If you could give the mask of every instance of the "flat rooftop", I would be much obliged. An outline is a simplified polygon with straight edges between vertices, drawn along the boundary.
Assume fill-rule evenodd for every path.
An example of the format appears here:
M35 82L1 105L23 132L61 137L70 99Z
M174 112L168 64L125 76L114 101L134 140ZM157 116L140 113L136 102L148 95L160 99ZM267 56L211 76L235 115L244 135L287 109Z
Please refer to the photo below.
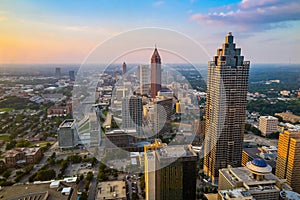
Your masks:
M157 150L157 154L159 158L171 158L188 157L192 157L197 155L188 147L183 145L171 145L169 146L165 146Z
M17 185L5 187L2 187L2 189L0 192L0 196L3 196L3 199L18 199L21 197L28 197L30 196L32 200L35 195L37 197L44 194L41 193L48 191L49 196L48 196L47 200L67 200L69 196L63 195L62 196L61 191L57 191L57 188L50 188L50 184L48 183L44 183L46 184L39 184Z
M98 184L98 187L97 200L101 200L103 199L110 200L117 199L126 198L126 190L125 181L110 181L106 182L102 182Z
M61 123L59 127L62 128L71 128L75 122L75 120L73 119L68 119L66 120L65 120Z
M236 198L243 199L247 198L248 199L254 199L250 193L248 192L243 188L238 188L240 189L226 190L220 190L219 193L224 197L229 197L231 200L231 198L235 199Z

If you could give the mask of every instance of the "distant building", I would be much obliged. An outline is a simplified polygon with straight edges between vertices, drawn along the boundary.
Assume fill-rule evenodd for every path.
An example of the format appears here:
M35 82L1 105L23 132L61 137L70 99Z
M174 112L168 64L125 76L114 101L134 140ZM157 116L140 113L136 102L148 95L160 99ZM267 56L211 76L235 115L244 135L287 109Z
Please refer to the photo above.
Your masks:
M139 73L140 89L140 94L143 95L147 95L149 92L149 66L147 65L140 65L139 68Z
M157 92L161 90L161 83L162 85L161 78L161 59L157 49L156 47L151 58L151 81L150 79L151 93L150 91L151 98L155 98L157 94Z
M16 148L11 150L10 150L5 153L5 163L7 167L14 167L18 165L27 164L25 165L37 163L41 157L42 156L42 152L40 148Z
M96 200L126 200L126 185L125 181L108 181L106 182L100 182L98 185L98 190L96 198Z
M59 148L72 148L78 145L79 141L79 138L76 124L74 119L66 119L68 120L64 120L60 125L58 129L58 142Z
M278 200L280 195L280 191L284 189L290 189L288 185L285 184L283 180L277 177L271 173L272 167L267 164L264 160L260 159L254 159L246 164L246 167L240 167L234 168L229 166L225 168L219 170L219 184L218 182L219 199L226 199L226 194L230 194L230 191L238 189L242 192L241 195L246 198L237 198L240 199L251 199L250 196L251 196L256 200ZM223 191L227 190L227 192Z
M69 71L69 77L70 81L75 81L75 71Z
M143 107L142 106L142 98L138 96L129 96L131 97L126 97L122 99L122 128L125 129L136 129L137 133L140 134L141 134L142 118Z
M208 65L208 76L206 102L206 126L204 146L204 172L211 178L212 182L216 183L218 177L219 169L224 168L228 165L235 167L241 166L243 143L243 136L245 128L245 121L249 73L250 61L244 61L244 56L241 56L241 49L236 47L232 34L229 32L225 38L225 43L222 44L222 48L217 50L217 54Z
M171 128L171 118L173 111L173 103L171 98L164 99L156 98L153 104L152 121L151 119L152 125L153 135L162 135L166 133L170 132Z
M105 142L107 150L108 149L121 149L129 151L137 151L136 146L134 145L137 141L136 136L137 138L137 133L135 129L129 130L130 129L125 130L119 129L114 129L116 130L108 131L105 134L106 138L106 142Z
M122 75L125 75L127 71L127 67L125 62L123 62L122 69Z
M292 187L294 191L300 193L300 132L298 131L285 131L284 133L280 133L278 144L278 155L276 167L276 174L279 178L286 179L288 184Z
M176 103L176 113L180 114L184 114L185 112L185 103L177 102Z
M56 79L60 79L61 77L61 68L56 68L55 71L55 77Z
M263 136L266 136L272 133L277 132L278 119L276 117L270 116L260 116L259 121L259 129L262 133Z
M48 117L57 116L65 116L69 114L72 114L72 102L68 102L64 107L61 103L56 103L55 105L50 107L50 108L47 109L47 115Z
M145 168L146 200L182 200L191 199L191 200L196 198L196 165L197 157L195 153L190 149L183 146L175 145L177 146L168 146L160 141L156 139L155 144L145 145L144 160L145 158L144 164Z
M292 122L290 123L295 123L300 122L300 116L294 115L293 113L289 112L284 112L280 113L275 113L275 116L279 116L280 117L285 121Z

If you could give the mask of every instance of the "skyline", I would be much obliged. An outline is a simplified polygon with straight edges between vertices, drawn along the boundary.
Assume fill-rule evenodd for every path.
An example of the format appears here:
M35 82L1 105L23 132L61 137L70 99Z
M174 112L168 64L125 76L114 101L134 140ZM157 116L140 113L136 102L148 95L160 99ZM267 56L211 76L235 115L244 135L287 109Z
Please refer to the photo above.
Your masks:
M299 43L300 39L297 33L300 29L300 12L300 2L289 0L266 0L220 1L198 0L176 1L103 1L75 2L66 0L56 3L49 1L38 2L26 1L21 2L1 1L0 18L0 29L1 33L0 40L0 64L23 64L82 63L92 50L99 44L122 33L145 27L154 27L177 31L191 38L200 44L208 54L205 58L197 58L198 49L194 46L189 49L191 56L190 61L196 63L206 63L211 60L217 48L227 32L232 32L235 36L238 47L243 49L242 54L253 63L300 63L300 58L295 55L300 51ZM144 47L153 47L156 43L158 49L162 48L171 51L177 46L185 46L184 39L174 46L166 41L170 38L166 35L162 35L161 38L153 37L145 31L142 38L148 42ZM111 47L117 49L129 46L131 41L122 40ZM141 61L148 61L148 52L141 55ZM107 56L116 57L113 51L109 51ZM131 58L125 62L133 63L135 55Z

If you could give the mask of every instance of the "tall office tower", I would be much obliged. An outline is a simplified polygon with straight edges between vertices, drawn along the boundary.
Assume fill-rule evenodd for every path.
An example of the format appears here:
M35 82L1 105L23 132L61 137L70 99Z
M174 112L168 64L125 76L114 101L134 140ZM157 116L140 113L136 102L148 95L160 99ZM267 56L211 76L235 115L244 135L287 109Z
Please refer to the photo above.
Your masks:
M168 146L157 139L154 144L146 145L144 147L145 155L144 153L145 182L146 200L184 200L189 199L191 200L196 198L196 168L197 156L190 148L179 145L173 146Z
M270 116L261 116L259 119L259 129L262 133L262 135L266 136L274 132L277 132L278 119L276 117Z
M69 71L69 77L70 81L75 81L75 71Z
M60 79L61 77L61 68L56 68L55 71L55 78Z
M286 132L280 134L278 144L278 154L276 166L276 174L279 178L286 179L288 184L292 187L294 191L300 193L300 132L298 131L284 131Z
M150 82L151 90L151 98L155 98L157 94L157 92L161 90L161 59L157 49L156 47L151 58L151 78Z
M79 140L77 128L76 124L74 119L66 119L59 125L58 132L58 142L59 148L71 148L76 146L77 145L78 145Z
M127 67L125 62L123 62L122 69L122 73L123 75L126 74L127 70Z
M241 166L243 137L245 122L245 114L246 110L249 69L250 61L244 61L244 57L241 54L241 49L234 46L232 33L230 32L226 35L225 42L222 46L222 48L217 50L217 56L214 56L214 60L208 63L208 73L206 106L206 122L204 148L204 171L211 179L216 184L218 176L218 170L226 167L229 165L236 167Z
M162 135L166 133L170 132L171 128L171 118L173 110L173 105L172 98L161 99L157 98L156 98L153 105L154 106L153 113L152 121L152 126L153 132L155 136Z
M125 129L136 129L137 133L140 134L141 134L142 119L142 113L143 109L142 105L142 101L141 97L137 96L129 96L131 97L126 97L122 99L122 128Z
M149 90L149 67L146 65L140 65L139 68L139 73L140 89L140 93L141 95L145 95L148 94Z

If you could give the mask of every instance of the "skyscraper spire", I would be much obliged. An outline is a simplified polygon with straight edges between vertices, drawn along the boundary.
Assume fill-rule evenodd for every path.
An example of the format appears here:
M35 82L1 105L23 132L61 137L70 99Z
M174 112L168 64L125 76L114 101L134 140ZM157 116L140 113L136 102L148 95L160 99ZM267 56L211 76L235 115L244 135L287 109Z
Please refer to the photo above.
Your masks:
M156 47L156 43L155 45L155 48L151 58L151 63L157 63L161 64L161 60L160 56Z
M155 44L155 48L151 58L151 83L150 81L151 89L151 97L154 98L156 97L157 93L157 92L161 90L161 59Z

